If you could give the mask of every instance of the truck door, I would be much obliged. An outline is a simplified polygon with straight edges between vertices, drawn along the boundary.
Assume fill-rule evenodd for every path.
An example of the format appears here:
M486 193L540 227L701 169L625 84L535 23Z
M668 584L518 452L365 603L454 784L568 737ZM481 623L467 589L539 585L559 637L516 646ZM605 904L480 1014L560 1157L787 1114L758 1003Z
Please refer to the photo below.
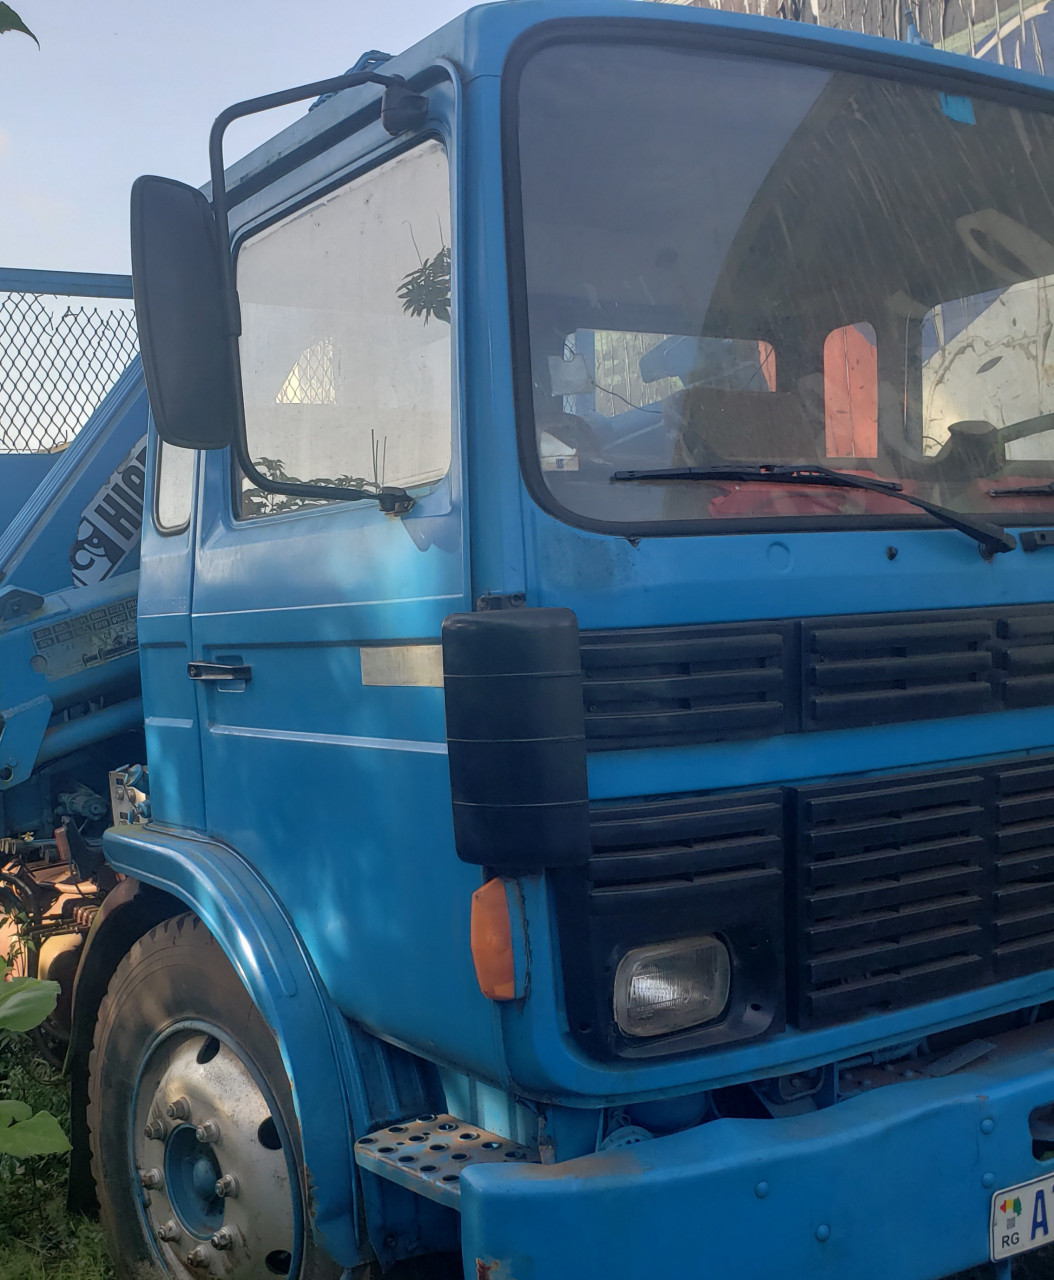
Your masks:
M415 499L407 515L385 514L374 498L334 502L265 493L242 476L226 451L207 455L193 593L193 643L210 834L249 859L285 902L338 1004L381 1022L391 989L362 979L381 970L401 931L424 927L440 893L449 892L451 839L439 638L444 616L469 606L462 504L450 300L451 222L449 168L444 146L434 138L374 164L327 194L249 231L236 252L243 327L240 348L248 455L266 476L355 487L401 486Z

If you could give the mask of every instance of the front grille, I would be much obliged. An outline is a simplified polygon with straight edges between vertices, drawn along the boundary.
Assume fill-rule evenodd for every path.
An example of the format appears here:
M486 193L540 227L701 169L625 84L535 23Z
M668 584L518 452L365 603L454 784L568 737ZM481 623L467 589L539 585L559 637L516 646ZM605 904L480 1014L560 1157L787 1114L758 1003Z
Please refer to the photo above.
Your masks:
M1054 705L1054 614L1048 604L997 609L953 610L581 633L581 651L587 744L592 750L677 745L841 729Z
M800 1026L823 1024L909 1005L1035 971L1054 963L1054 760L1031 765L996 766L844 786L807 788L797 791L795 944L797 980L792 1000L793 1017Z
M917 616L891 621L874 620L871 625L805 624L803 648L803 728L837 728L969 714L990 710L994 695L990 677L995 621L989 617L919 621Z
M797 718L792 664L786 662L791 623L761 624L652 629L630 632L584 633L581 644L587 745L594 748L672 745L688 742L775 735L793 728Z
M657 800L643 804L598 807L591 812L592 855L587 866L592 912L604 915L646 904L665 910L691 905L730 885L745 893L778 878L782 860L782 796L777 790L753 793L745 804L740 797Z
M995 856L994 966L996 978L1008 978L1054 966L1054 760L1007 769L996 775L995 816Z
M784 796L778 788L741 795L662 797L594 805L590 814L592 855L585 867L553 871L567 1010L572 1031L588 1051L602 1057L641 1057L672 1052L669 1036L657 1043L624 1037L612 1021L612 989L618 961L629 950L665 940L717 933L736 955L736 978L725 1017L716 1025L689 1030L673 1038L675 1050L683 1052L780 1029L784 1024L783 973L784 957Z
M799 989L796 1012L799 1025L840 1020L876 1009L888 1009L990 981L992 871L983 775L964 773L908 782L799 792Z
M567 1003L573 1027L586 1048L610 1057L629 1052L610 1026L613 971L627 948L713 931L728 940L736 960L737 982L765 1016L753 1030L742 1020L725 1041L779 1029L785 1006L789 1021L805 1030L922 1003L1054 967L1054 755L981 766L830 784L596 803L590 808L592 853L586 866L554 873ZM648 1045L647 1052L673 1052L677 1044ZM709 1029L710 1044L719 1042L717 1028ZM688 1037L685 1050L702 1046Z

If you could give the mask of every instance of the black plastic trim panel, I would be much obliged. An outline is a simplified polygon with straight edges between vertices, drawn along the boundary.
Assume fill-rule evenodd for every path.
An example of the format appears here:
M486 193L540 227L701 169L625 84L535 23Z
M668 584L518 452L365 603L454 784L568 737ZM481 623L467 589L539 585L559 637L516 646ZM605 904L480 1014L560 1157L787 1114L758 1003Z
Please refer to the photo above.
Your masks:
M581 638L586 741L591 750L681 745L888 724L1054 705L1054 609L1045 604L997 609L950 610L611 631L585 632Z
M783 795L776 789L734 795L666 797L592 806L590 813L592 854L585 869L553 872L563 960L567 1010L572 1031L589 1053L602 1057L640 1058L697 1050L782 1030L784 1024ZM717 1023L654 1040L623 1036L613 1021L612 998L615 969L625 952L638 946L704 934L718 935L732 954L734 974L728 1009Z
M659 628L635 631L584 633L581 639L587 746L594 749L643 745L654 746L725 739L763 737L792 731L796 720L796 682L793 662L795 622Z
M447 616L442 627L445 707L455 846L461 860L498 869L537 870L541 867L584 863L589 853L588 791L577 620L570 609L511 608Z
M829 1024L984 986L1054 965L1054 756L1030 761L796 791L796 883L792 891L794 966L791 1001L793 1021L801 1027Z

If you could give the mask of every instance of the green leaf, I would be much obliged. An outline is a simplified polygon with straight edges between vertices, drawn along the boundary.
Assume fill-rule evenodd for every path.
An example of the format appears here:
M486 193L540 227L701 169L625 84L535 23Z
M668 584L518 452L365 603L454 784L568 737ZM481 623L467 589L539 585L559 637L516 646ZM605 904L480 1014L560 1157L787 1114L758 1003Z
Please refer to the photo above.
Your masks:
M24 1032L32 1029L44 1021L55 1008L59 993L59 986L57 982L26 977L16 977L7 981L0 981L0 1028L16 1032Z
M397 297L403 302L403 311L414 317L423 316L426 324L431 316L450 324L450 250L445 246L431 259L427 259L417 268L406 274L397 289Z
M6 1128L14 1122L26 1120L32 1116L32 1109L26 1103L16 1100L0 1100L0 1129Z
M23 33L32 38L39 48L39 41L32 31L26 26L18 14L6 3L0 3L0 34L12 31Z
M0 1129L0 1154L22 1158L70 1151L70 1145L58 1121L48 1113L42 1111L33 1116Z

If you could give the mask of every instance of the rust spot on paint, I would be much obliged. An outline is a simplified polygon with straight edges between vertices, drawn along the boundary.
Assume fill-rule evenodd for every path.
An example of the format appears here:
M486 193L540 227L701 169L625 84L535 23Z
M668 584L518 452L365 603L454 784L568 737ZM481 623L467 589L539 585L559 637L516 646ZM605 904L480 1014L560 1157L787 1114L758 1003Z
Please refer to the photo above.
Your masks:
M476 1258L476 1280L491 1280L492 1272L498 1267L497 1263L489 1263L480 1258Z

